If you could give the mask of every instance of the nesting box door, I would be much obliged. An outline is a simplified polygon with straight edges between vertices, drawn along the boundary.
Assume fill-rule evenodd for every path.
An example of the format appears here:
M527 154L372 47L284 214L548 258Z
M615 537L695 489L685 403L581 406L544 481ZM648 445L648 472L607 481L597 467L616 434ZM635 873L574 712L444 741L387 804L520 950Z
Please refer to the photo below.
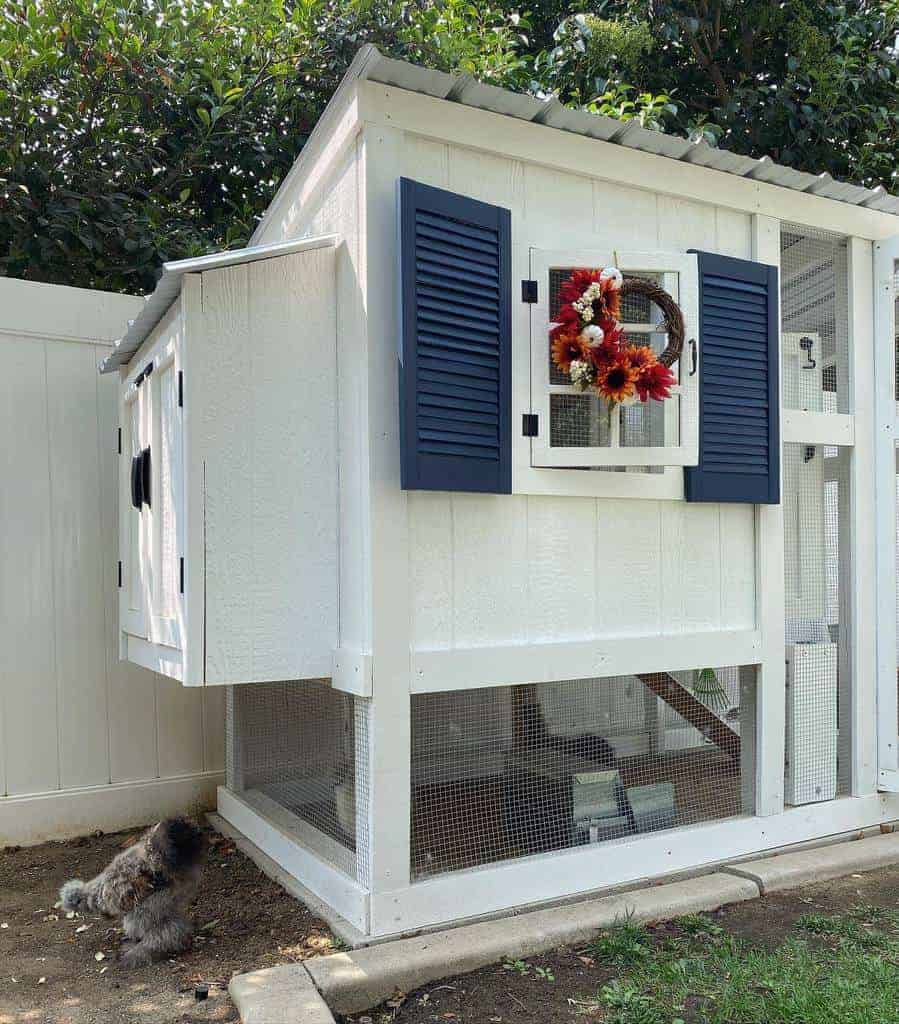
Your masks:
M159 340L140 355L130 368L122 386L122 443L120 477L120 538L121 566L120 613L121 629L126 636L181 651L184 626L183 594L184 584L184 512L183 446L179 328L162 332Z
M146 394L131 381L122 386L120 409L121 431L119 516L120 524L119 598L120 610L120 629L127 635L145 639L148 635L148 602L146 592L145 567L148 561L149 536L146 509L143 499L142 476L143 452L147 445Z
M182 440L182 408L180 404L179 367L177 337L171 337L161 344L154 355L154 368L147 387L149 434L154 460L152 476L155 493L149 516L149 553L150 639L154 643L180 650L182 646L183 618L182 603L184 576L183 514L184 494Z

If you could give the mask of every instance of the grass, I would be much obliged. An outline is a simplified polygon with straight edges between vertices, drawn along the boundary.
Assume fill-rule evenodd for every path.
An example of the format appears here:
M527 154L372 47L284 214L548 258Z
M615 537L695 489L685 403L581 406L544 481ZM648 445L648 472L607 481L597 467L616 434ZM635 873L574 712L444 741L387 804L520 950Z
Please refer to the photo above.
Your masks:
M796 921L795 934L776 950L759 949L739 942L702 914L682 919L660 938L629 920L601 934L590 947L598 962L620 969L619 975L590 997L572 1000L574 1007L609 1024L897 1024L899 1020L899 911L860 907L838 916L808 915Z

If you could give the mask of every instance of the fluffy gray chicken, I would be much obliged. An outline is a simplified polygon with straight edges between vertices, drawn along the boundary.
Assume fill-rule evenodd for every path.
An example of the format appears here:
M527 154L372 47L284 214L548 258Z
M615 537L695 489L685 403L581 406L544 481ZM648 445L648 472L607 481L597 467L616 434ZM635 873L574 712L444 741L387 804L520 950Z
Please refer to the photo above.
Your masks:
M121 917L125 936L133 942L123 954L122 960L126 967L139 967L189 948L193 934L193 927L187 912L197 888L207 847L205 835L190 821L182 816L163 820L149 829L140 840L117 855L104 871L88 882L75 879L65 882L60 891L60 902L66 910L84 913L99 912L109 917Z

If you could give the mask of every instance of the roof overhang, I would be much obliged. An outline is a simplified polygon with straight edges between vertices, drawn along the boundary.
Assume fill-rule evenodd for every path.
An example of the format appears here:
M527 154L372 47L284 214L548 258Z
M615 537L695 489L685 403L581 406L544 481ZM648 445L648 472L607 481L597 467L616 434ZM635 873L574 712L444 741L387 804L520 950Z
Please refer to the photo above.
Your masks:
M336 246L337 235L325 235L214 253L200 257L164 263L161 276L153 292L146 298L144 306L136 318L130 321L126 333L115 342L113 350L98 366L101 373L113 372L128 363L180 294L182 278L187 274L199 273L287 255L313 249Z
M769 157L756 158L739 155L722 148L641 127L637 124L566 107L555 96L544 100L485 84L466 74L453 75L386 57L371 44L360 48L344 80L366 80L508 116L734 175L893 215L899 215L899 197L888 193L881 185L874 189L835 180L827 172L816 175L776 163Z

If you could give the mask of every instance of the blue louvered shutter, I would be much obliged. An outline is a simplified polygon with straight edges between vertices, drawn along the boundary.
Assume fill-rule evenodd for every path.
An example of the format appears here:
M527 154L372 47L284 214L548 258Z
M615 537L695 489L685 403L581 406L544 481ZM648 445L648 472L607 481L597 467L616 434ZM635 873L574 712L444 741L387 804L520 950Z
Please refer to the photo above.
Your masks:
M688 501L719 502L779 503L780 497L779 361L778 277L776 267L699 251L700 394L698 467L685 470L685 495Z
M511 493L511 374L510 213L505 209L402 178L399 183L401 272L400 414L402 486L407 489Z

